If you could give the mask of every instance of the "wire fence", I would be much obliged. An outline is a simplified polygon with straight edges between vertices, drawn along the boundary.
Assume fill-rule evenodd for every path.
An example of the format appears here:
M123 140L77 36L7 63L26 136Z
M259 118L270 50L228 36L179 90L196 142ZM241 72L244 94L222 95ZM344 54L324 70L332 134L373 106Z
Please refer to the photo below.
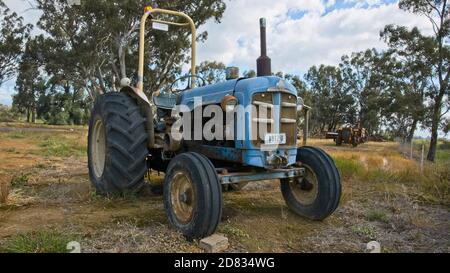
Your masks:
M438 143L437 148L435 161L432 165L427 161L427 157L430 143L426 140L414 140L411 142L399 142L400 151L404 156L409 158L419 163L420 170L423 174L424 168L432 168L441 169L442 167L446 167L450 168L450 145L447 143Z

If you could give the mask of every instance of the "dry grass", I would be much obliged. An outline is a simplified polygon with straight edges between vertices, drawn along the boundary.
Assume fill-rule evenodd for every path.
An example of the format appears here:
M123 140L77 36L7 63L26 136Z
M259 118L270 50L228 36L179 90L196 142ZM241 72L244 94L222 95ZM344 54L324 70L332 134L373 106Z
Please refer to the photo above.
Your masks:
M377 191L382 192L387 196L392 195L406 195L410 198L414 198L418 202L424 202L434 204L450 205L450 173L449 162L441 162L434 164L430 163L426 163L422 172L419 161L409 159L399 152L400 148L399 144L395 143L370 143L362 145L357 148L345 147L334 147L331 143L326 144L321 140L313 140L312 143L324 146L334 159L345 181L352 181L353 184L360 183ZM346 194L344 191L344 199Z
M311 221L296 215L287 208L279 189L278 181L251 184L241 191L224 193L224 206L223 217L218 230L229 238L231 252L363 252L368 241L378 240L386 252L448 252L450 245L448 233L450 227L448 223L449 213L447 207L434 204L449 204L450 168L445 168L440 165L426 165L422 174L418 163L400 154L395 143L368 143L353 149L349 144L338 148L330 140L311 140L310 145L323 148L335 159L342 174L343 192L342 200L337 211L323 222ZM47 132L17 131L19 132L0 132L0 142L5 149L0 149L0 181L3 172L11 175L7 180L12 190L6 206L0 206L0 252L66 252L65 245L68 240L80 240L83 252L202 252L197 243L188 242L177 232L170 228L164 209L162 196L149 189L140 195L129 195L118 198L104 198L95 195L90 185L86 165L86 131L65 132L55 131ZM153 172L150 178L152 186L158 186L164 178Z
M5 204L8 202L8 198L10 194L10 185L9 176L5 175L0 172L0 204Z
M9 183L4 182L0 182L0 204L5 204L7 203L10 191Z

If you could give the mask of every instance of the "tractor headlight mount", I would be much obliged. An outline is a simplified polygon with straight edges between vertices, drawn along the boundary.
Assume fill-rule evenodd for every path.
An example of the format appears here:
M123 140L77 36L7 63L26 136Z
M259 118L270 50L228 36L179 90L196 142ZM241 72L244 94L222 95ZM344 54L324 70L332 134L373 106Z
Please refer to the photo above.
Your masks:
M238 104L238 101L236 97L229 95L228 95L224 97L221 103L221 107L226 113L233 112L236 108Z

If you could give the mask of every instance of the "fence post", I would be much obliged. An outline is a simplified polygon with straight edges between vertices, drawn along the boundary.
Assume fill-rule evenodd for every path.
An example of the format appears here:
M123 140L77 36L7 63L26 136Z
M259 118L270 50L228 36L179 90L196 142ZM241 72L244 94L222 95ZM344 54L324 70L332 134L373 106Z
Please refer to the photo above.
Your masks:
M423 175L424 165L424 144L422 144L421 157L421 172Z
M413 140L411 140L410 143L410 158L412 161L413 157Z

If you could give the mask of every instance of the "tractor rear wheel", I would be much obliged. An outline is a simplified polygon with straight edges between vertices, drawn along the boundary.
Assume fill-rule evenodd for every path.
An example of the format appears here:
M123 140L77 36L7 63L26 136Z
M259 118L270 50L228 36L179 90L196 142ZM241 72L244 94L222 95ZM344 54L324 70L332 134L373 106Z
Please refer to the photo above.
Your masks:
M298 163L305 168L306 172L304 178L281 180L281 190L284 198L289 208L297 214L315 220L322 220L326 218L334 212L338 206L341 194L341 185L340 176L335 164L331 157L322 150L314 147L303 147L298 149L297 159Z
M336 139L336 146L341 146L342 144L342 136L343 135L339 134Z
M144 177L147 170L146 159L148 155L147 140L148 137L145 128L145 120L142 116L136 101L124 93L108 93L97 98L92 113L89 126L88 147L88 162L90 179L98 194L102 195L117 194L122 194L128 192L135 192L141 189L144 184Z
M167 169L164 184L164 205L170 222L174 227L182 232L188 240L198 239L206 237L214 233L220 221L222 212L222 190L217 173L214 166L208 158L198 153L183 153L172 159Z

